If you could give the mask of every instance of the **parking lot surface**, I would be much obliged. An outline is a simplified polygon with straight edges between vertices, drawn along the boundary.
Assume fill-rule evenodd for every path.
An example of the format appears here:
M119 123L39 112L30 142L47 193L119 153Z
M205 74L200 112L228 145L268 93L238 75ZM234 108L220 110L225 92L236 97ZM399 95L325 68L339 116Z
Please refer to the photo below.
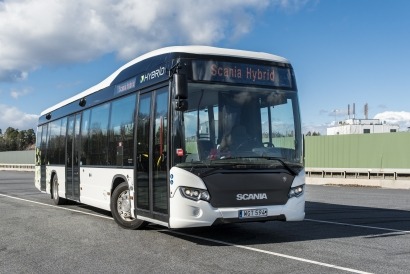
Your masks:
M131 231L122 229L113 221L109 212L76 203L63 206L54 206L49 195L39 192L34 186L34 172L0 171L0 273L195 273L410 273L410 191L372 188L324 186L307 186L306 220L302 222L276 222L235 224L201 228L172 230L151 224L144 230Z

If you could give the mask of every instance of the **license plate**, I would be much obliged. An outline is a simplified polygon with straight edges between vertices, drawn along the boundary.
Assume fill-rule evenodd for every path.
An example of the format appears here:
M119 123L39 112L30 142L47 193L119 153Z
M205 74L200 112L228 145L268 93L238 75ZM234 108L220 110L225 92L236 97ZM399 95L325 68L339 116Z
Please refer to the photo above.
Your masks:
M250 218L261 217L265 217L269 216L267 214L268 212L266 208L262 208L264 209L253 209L243 210L239 210L239 218Z

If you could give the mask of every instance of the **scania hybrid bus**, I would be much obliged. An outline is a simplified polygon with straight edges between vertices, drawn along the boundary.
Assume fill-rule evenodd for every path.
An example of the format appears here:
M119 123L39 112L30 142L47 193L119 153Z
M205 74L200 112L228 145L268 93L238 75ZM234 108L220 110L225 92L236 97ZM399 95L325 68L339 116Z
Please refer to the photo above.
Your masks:
M129 62L100 83L42 112L38 122L36 148L35 185L40 191L50 194L55 204L60 205L70 200L110 211L115 221L122 227L130 229L142 228L149 222L172 228L196 227L239 222L302 221L305 214L305 179L302 161L302 141L300 115L295 76L291 65L285 58L265 53L201 46L179 46L159 49L141 56Z

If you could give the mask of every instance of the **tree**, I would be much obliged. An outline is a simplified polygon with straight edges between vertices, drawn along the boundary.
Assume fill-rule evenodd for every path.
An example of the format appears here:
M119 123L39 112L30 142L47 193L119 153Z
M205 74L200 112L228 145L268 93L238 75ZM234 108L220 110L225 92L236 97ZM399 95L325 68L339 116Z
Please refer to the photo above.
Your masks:
M320 132L313 131L315 132L308 131L305 136L320 136L321 135Z
M6 150L5 146L5 142L3 136L4 135L0 135L0 151L5 151Z
M20 151L25 149L27 145L26 140L27 139L26 136L26 130L21 130L23 131L19 131L17 137L17 149L20 150Z
M35 133L33 129L19 131L18 129L14 129L13 127L8 127L4 133L5 134L0 134L0 151L8 151L25 150L29 148L34 144L35 144L35 137L36 139Z
M18 149L17 141L18 139L18 130L15 129L11 127L8 127L4 135L6 146L6 150L10 151L14 151Z
M27 145L30 146L34 145L36 141L36 135L34 130L32 129L28 129L27 132Z

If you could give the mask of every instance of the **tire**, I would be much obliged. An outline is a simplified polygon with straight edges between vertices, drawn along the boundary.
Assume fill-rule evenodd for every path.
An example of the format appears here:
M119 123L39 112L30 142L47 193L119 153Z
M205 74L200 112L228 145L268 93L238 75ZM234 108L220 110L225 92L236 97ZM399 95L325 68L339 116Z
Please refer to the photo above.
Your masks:
M58 193L58 189L59 185L58 183L58 179L57 175L54 175L52 181L52 196L53 202L57 205L61 205L66 204L66 199L60 197Z
M129 198L129 190L127 182L123 182L116 187L112 194L111 199L110 208L111 206L111 212L116 223L123 228L135 230L136 229L141 229L147 225L147 222L131 217L131 202Z

